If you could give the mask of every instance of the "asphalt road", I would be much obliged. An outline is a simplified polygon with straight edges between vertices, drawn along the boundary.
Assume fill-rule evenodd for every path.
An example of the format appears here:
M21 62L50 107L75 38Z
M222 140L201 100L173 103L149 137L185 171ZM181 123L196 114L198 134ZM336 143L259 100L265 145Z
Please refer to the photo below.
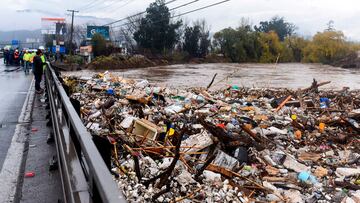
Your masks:
M25 76L24 72L20 69L16 71L11 71L18 67L7 67L3 65L3 61L4 60L0 59L0 121L0 172L14 133L16 124L18 123L18 119L28 91L30 85L33 77L33 75L29 75Z

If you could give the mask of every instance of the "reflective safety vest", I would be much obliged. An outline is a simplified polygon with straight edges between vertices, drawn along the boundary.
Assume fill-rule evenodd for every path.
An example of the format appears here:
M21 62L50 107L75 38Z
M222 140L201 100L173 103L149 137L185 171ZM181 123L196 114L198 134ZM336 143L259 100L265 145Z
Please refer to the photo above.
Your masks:
M29 53L25 53L23 57L23 60L26 61L30 61L31 54Z
M29 60L32 64L34 59L34 58L36 55L36 53L32 53L31 55L30 53L30 60Z
M44 55L42 55L41 58L42 62L45 63L46 63L46 59ZM43 69L45 72L46 66L46 65L43 65Z

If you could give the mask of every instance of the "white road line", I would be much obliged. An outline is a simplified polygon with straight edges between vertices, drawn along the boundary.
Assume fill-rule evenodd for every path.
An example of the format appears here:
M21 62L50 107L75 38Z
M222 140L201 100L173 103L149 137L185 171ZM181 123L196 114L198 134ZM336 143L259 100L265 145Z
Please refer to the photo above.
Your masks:
M27 96L23 105L22 110L18 119L18 124L16 126L15 132L13 136L12 141L9 148L2 168L0 174L0 202L13 202L16 197L17 188L19 184L20 177L22 177L21 170L23 163L25 145L28 139L26 135L30 132L29 125L24 125L20 123L26 123L31 121L31 115L34 98L34 81L33 79L29 88Z

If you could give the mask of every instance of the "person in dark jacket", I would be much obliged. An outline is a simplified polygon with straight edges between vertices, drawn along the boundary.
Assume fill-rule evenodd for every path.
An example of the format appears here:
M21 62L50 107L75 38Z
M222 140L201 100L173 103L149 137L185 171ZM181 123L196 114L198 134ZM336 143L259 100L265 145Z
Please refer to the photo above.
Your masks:
M47 63L43 63L43 62L41 58L42 54L43 54L41 50L37 50L36 55L34 58L33 62L34 68L33 72L35 77L35 89L37 94L41 94L43 92L40 86L40 85L42 79L43 71L43 66Z
M4 63L5 65L9 65L9 51L10 50L6 49L4 51Z
M14 66L14 51L15 50L11 49L9 51L8 61L9 59L8 65L12 66L13 64Z

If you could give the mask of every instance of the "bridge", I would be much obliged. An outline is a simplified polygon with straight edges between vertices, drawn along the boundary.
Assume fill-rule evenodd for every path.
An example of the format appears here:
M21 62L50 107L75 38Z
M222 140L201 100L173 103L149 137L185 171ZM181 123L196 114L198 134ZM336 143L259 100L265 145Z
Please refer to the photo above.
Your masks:
M0 86L5 93L1 94L0 119L0 167L0 199L4 202L63 202L67 203L94 202L114 202L121 203L126 201L122 193L118 188L111 174L94 143L90 134L81 121L58 77L58 73L49 63L45 73L45 95L34 94L32 77L26 76L19 68L0 65Z

